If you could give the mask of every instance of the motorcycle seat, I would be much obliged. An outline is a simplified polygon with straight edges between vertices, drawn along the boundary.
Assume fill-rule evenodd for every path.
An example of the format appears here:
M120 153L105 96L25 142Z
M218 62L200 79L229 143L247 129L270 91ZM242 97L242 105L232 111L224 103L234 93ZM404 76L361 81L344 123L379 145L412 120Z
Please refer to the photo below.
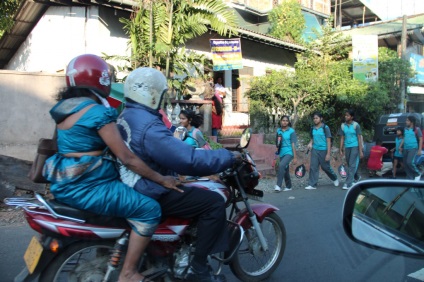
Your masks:
M121 218L101 215L86 211L77 209L67 205L59 202L55 200L46 200L46 202L52 210L59 215L86 221L84 223L90 224L106 226L125 228L129 228L130 227L128 223L125 218Z

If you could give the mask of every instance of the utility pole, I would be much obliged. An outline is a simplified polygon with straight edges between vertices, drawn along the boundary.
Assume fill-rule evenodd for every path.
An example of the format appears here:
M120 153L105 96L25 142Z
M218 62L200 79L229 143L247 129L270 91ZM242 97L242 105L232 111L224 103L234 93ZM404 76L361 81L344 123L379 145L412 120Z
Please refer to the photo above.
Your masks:
M404 14L402 23L401 44L401 58L402 60L406 60L406 55L407 35L407 16L405 15ZM406 113L406 103L405 99L406 95L406 78L404 74L401 78L400 89L401 93L401 99L399 107L402 113Z
M337 28L337 12L338 0L335 0L334 11L334 28Z

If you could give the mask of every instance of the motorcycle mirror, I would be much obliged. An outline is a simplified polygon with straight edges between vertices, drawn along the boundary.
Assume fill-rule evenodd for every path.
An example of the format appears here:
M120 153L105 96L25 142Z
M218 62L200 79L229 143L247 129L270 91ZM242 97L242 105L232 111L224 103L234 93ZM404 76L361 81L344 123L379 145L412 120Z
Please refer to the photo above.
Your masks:
M417 182L405 180L394 180L368 180L357 184L350 188L346 196L343 209L343 225L345 232L351 240L368 247L386 252L416 257L424 257L424 226L422 220L424 216L424 187L421 182Z
M242 133L240 140L239 146L240 148L244 148L248 147L251 137L251 128L246 128Z
M176 128L173 135L178 139L182 140L183 141L187 138L188 134L188 133L187 129L183 126L180 126Z

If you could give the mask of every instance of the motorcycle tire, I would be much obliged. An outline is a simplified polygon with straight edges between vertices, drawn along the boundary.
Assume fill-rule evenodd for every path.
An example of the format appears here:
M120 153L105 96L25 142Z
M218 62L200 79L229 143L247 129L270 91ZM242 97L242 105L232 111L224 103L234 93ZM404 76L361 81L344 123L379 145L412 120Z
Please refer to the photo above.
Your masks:
M78 242L69 246L55 258L52 262L42 273L40 277L40 281L45 281L60 282L64 281L69 282L85 281L96 282L101 282L106 274L110 253L114 246L115 241L92 241L90 242ZM110 281L118 281L118 278L120 270L119 269L113 273Z
M230 269L235 276L242 281L247 282L253 282L262 281L268 278L275 270L278 266L284 254L286 243L286 231L283 223L279 216L275 213L271 213L264 218L260 225L268 246L268 251L262 251L261 245L257 236L256 232L253 227L249 229L245 230L245 234L243 240L239 249L230 263Z

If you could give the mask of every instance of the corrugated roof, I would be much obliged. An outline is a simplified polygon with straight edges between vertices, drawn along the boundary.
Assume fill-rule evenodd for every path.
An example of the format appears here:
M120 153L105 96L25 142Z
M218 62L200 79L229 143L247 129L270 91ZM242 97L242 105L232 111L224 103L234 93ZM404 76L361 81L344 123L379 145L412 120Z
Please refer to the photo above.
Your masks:
M336 19L339 23L340 7L341 9L341 16L342 26L344 26L374 22L380 19L376 14L365 5L364 5L363 1L359 0L331 0L331 13L333 16L336 11Z
M3 69L14 55L43 15L45 13L49 6L66 5L95 5L104 6L127 10L131 10L133 6L138 5L139 1L127 0L111 0L107 1L83 0L23 0L15 16L15 23L10 32L6 32L0 39L0 69ZM269 36L265 35L241 28L238 29L240 37L250 40L259 42L273 46L298 52L305 51L304 47L295 43L285 41Z
M348 30L344 30L343 33L349 35L378 35L379 39L387 39L401 36L403 18L398 18L393 20L381 22L372 23L368 25L350 29ZM411 39L421 44L424 44L423 38L424 30L424 14L415 15L407 17L407 31L410 38Z
M259 42L276 47L291 50L297 52L301 52L306 50L306 48L301 45L297 44L293 42L284 41L280 39L267 35L266 35L242 28L238 28L237 31L239 32L239 36L242 38L248 39L254 41Z
M38 3L31 1L23 1L16 14L14 18L15 22L11 30L5 33L0 40L0 69L4 68L4 67L9 61L27 37L35 25L48 8L48 6L44 4Z

